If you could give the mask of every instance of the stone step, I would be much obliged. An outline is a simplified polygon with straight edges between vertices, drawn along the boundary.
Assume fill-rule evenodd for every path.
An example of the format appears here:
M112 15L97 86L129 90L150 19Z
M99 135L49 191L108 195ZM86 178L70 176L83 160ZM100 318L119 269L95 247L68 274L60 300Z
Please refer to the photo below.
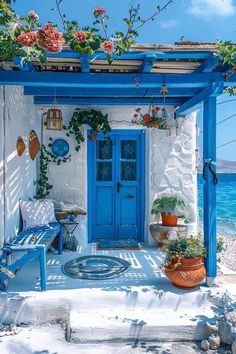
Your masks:
M67 329L67 340L72 343L114 342L133 341L137 340L148 341L182 341L201 340L206 338L209 334L205 324L204 316L213 317L213 312L209 309L201 312L189 311L178 311L180 312L168 311L163 312L156 310L126 310L122 311L116 310L108 310L104 309L84 312L74 309L70 313Z

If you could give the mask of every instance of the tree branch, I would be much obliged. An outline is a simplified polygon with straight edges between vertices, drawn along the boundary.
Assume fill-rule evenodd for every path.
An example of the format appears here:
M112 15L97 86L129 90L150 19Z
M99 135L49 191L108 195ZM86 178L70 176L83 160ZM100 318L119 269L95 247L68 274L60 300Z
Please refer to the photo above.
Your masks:
M166 10L167 7L172 3L173 3L174 0L169 0L163 7L158 9L154 14L142 22L142 24L141 24L133 30L136 31L142 27L148 22L152 20L159 14L163 11Z

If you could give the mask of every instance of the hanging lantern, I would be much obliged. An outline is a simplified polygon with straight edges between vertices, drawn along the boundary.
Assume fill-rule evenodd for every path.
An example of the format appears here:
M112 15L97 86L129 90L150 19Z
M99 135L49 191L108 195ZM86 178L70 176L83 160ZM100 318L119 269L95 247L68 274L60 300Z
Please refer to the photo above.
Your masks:
M47 112L46 125L46 129L51 130L62 130L63 122L62 113L60 109L56 109L55 107L53 108L48 110Z

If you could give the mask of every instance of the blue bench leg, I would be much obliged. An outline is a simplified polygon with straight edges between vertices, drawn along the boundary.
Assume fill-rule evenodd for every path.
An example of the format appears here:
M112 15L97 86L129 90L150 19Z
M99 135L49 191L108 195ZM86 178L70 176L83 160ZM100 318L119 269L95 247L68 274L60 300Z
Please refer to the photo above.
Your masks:
M46 280L47 282L46 269L46 255L45 248L44 246L38 247L40 246L36 247L41 249L40 256L40 282L42 292L47 290Z
M58 254L62 254L63 242L63 236L62 225L60 228L60 231L58 235Z

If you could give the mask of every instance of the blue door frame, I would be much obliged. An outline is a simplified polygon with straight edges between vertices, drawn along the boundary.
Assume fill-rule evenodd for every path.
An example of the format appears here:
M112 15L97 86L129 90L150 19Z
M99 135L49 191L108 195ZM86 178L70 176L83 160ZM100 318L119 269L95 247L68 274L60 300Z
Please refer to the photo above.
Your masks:
M96 141L91 141L88 139L87 161L88 167L88 242L95 242L105 240L121 240L134 239L140 242L144 242L145 199L145 130L136 130L114 129L109 133L108 137L100 132ZM98 165L105 163L109 164L110 173L110 177L106 179L100 178ZM128 160L124 155L124 144L128 141L131 145L135 144L135 156L130 156ZM107 141L110 147L105 160L101 160L99 149L102 144L106 144ZM135 167L135 177L124 177L123 174L126 169L126 163Z

